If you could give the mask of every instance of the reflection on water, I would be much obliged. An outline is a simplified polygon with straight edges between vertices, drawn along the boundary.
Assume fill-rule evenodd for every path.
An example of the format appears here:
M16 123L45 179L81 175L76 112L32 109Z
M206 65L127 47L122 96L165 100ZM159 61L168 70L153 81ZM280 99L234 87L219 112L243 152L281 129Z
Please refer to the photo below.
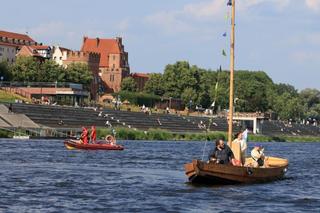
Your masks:
M254 212L258 211L273 212L303 211L320 212L320 173L318 153L320 153L320 144L312 143L264 143L266 153L288 158L290 163L286 180L266 184L219 186L197 186L189 184L183 170L183 164L194 158L201 158L204 143L196 142L151 142L125 141L121 142L127 148L123 151L69 151L64 148L62 141L25 141L1 140L0 159L0 212L139 212L143 211L152 212L207 212L232 211ZM251 147L255 144L250 143Z

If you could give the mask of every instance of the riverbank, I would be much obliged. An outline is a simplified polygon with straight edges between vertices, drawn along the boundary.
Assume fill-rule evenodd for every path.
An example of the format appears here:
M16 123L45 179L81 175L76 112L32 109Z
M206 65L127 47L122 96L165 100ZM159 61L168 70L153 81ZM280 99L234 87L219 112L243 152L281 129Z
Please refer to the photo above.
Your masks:
M167 131L159 129L151 129L147 131L136 130L124 128L115 129L117 133L116 135L118 140L147 140L170 141L204 141L209 140L211 141L220 138L227 139L227 132L219 132L197 133L174 133ZM262 142L320 142L320 137L295 136L276 136L254 135L249 135L249 141ZM106 134L111 134L111 130L107 129L97 129L97 138L103 138Z
M147 131L137 130L126 128L115 128L117 140L138 140L161 141L204 141L208 140L212 141L216 139L221 138L225 140L227 139L227 132L219 132L197 133L174 133L169 131L158 129L151 129ZM254 135L249 135L249 141L260 142L320 142L320 137L298 136L276 136ZM97 139L103 139L107 135L112 133L112 129L101 128L97 128ZM4 130L0 130L0 138L12 138L14 133ZM24 131L22 134L24 135Z

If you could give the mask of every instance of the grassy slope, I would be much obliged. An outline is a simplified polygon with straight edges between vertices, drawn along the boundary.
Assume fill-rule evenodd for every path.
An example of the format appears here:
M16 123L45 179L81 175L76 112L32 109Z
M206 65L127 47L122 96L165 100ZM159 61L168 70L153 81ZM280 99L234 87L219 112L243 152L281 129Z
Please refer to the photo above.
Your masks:
M3 90L0 90L0 102L11 102L11 103L15 102L16 99L27 101L31 101L21 96L7 92Z

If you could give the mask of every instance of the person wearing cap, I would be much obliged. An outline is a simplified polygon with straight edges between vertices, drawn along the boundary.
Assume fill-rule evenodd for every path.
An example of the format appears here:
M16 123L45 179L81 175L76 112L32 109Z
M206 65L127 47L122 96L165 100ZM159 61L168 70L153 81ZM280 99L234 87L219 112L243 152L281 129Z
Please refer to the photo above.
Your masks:
M251 152L251 156L253 160L253 167L260 167L264 166L265 155L264 154L264 148L261 146L255 146Z

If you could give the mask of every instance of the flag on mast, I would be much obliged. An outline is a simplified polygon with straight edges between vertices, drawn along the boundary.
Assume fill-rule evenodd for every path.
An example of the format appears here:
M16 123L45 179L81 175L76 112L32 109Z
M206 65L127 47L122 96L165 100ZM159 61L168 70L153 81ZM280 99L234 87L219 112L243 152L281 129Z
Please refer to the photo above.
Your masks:
M224 49L222 51L222 55L224 56L228 56L227 55Z

